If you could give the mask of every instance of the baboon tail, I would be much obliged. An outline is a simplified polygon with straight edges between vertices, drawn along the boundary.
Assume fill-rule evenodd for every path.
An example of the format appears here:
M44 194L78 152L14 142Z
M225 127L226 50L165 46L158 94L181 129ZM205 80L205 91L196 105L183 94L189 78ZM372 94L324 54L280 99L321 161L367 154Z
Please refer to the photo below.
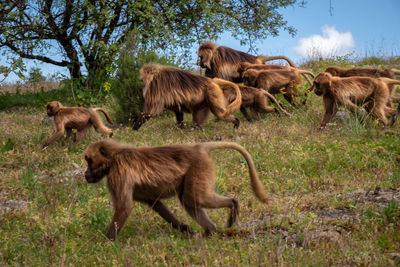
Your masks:
M391 70L393 71L395 75L400 75L400 70L394 69Z
M107 120L110 124L113 124L113 122L107 113L101 108L94 108L94 109L96 112L99 111L103 113Z
M267 203L268 201L264 188L259 178L254 164L250 155L245 148L235 143L231 142L209 142L205 143L200 144L210 151L215 149L219 149L226 148L233 149L239 151L244 157L247 163L249 170L249 174L252 188L254 193L259 200L264 203Z
M313 83L309 77L306 75L310 75L313 79L315 79L315 75L311 72L310 71L302 70L298 69L298 70L308 82L312 87Z
M400 84L400 81L398 80L388 78L380 77L379 79L386 83L387 85L391 85Z
M284 56L267 56L259 55L261 56L257 56L257 59L261 60L264 64L267 61L275 60L277 59L281 59L286 60L291 67L297 67L288 57Z
M234 101L227 106L224 112L221 116L224 118L232 114L237 110L239 109L242 103L242 98L240 88L235 83L220 79L216 78L213 79L216 84L220 86L228 84L228 85L233 87L235 89L236 97Z
M293 118L293 115L288 112L281 107L281 106L274 96L268 92L264 90L263 91L264 95L267 97L268 97L273 100L278 107L283 113L292 118Z

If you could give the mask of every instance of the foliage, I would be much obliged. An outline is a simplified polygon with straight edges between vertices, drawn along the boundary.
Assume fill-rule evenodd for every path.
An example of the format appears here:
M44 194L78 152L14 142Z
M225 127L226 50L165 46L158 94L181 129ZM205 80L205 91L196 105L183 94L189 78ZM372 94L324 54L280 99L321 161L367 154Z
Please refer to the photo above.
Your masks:
M163 56L159 56L154 51L144 50L138 43L135 35L131 35L120 49L118 59L116 63L116 73L115 77L112 81L112 93L115 98L116 102L114 107L115 115L117 122L124 123L128 123L142 112L144 101L142 87L143 89L143 84L139 77L139 70L144 64L152 62L167 65L173 65L173 59Z
M26 93L22 94L21 93L13 94L10 93L0 94L0 110L2 110L17 107L39 107L43 109L48 102L56 100L66 103L68 102L68 97L71 93L65 89L57 89L59 90L54 90L43 92Z
M33 67L29 70L28 77L26 77L26 82L34 84L38 84L38 83L46 81L46 78L43 74L40 68L38 67Z
M276 36L281 28L292 34L296 31L281 16L279 9L299 4L304 5L303 0L285 0L281 1L261 0L229 0L209 1L205 0L165 1L148 0L130 1L126 0L80 1L25 0L21 1L5 0L0 3L0 47L7 47L12 55L18 55L23 58L34 59L59 66L68 68L71 78L76 79L85 85L87 89L99 88L98 79L102 86L106 80L102 77L112 73L111 65L117 55L118 47L123 44L129 32L134 31L138 33L139 40L145 49L152 50L161 49L170 53L180 47L187 56L188 50L191 46L205 39L216 39L223 31L231 31L234 37L239 38L245 43L252 45L253 40L262 39L269 35ZM89 73L84 77L85 72Z

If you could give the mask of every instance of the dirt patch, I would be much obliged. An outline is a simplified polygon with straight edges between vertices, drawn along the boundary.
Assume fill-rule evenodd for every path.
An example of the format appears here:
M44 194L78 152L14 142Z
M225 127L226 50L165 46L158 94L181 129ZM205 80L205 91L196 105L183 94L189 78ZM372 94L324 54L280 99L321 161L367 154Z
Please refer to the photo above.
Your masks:
M378 188L374 189L376 190L367 190L369 191L362 190L358 190L348 193L341 195L340 197L344 198L357 200L357 201L365 203L367 202L371 202L379 204L385 204L393 202L393 201L400 202L400 189L390 190L381 190Z
M0 200L0 214L6 213L12 211L10 210L15 210L24 208L27 204L28 202L20 200Z

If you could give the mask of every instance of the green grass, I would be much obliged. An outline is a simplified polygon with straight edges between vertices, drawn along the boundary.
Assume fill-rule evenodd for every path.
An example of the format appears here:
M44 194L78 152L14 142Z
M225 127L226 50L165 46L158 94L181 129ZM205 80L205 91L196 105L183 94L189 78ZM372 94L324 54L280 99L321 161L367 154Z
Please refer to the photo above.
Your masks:
M234 130L230 123L215 122L212 115L201 131L192 129L190 116L185 116L187 127L183 130L176 128L173 113L166 113L149 121L138 131L123 127L115 129L114 139L140 147L181 143L186 144L215 140L238 142L250 152L271 202L266 206L258 202L251 191L247 167L240 154L230 150L213 151L217 176L216 189L220 194L237 197L240 205L239 223L229 230L225 226L229 210L209 210L210 218L218 224L218 233L208 238L202 237L202 230L182 209L176 198L165 201L179 219L193 227L197 234L190 238L173 229L149 208L136 202L132 214L115 242L108 242L104 235L113 213L104 181L95 185L86 183L82 172L76 171L76 165L85 168L83 153L88 145L103 138L94 132L82 142L76 143L62 138L43 152L40 147L54 131L53 126L42 123L44 107L21 108L18 112L0 111L0 204L12 200L27 203L22 209L3 211L0 217L0 265L26 265L30 266L59 265L85 266L198 265L252 266L257 265L399 265L399 260L390 255L400 250L400 218L398 202L382 203L342 197L356 190L392 190L400 187L400 123L386 130L371 119L361 126L354 117L336 118L323 130L316 129L323 115L322 99L311 94L306 107L289 110L296 116L292 119L267 113L260 122L249 123L239 114L242 122L239 130ZM338 211L352 216L327 219L319 215L321 211Z

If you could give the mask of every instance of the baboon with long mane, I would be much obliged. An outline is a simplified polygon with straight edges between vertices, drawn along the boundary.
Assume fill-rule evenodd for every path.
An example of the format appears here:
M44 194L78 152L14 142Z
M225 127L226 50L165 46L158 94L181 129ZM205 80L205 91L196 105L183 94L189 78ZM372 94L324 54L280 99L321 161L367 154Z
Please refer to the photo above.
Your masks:
M389 85L400 84L400 81L387 78L375 78L355 76L353 77L336 77L327 72L323 72L318 74L314 80L314 91L316 95L323 97L325 112L322 122L320 123L320 127L324 127L336 113L339 106L344 105L351 111L356 114L363 116L364 114L358 105L365 105L365 108L375 117L381 121L385 127L389 124L386 115L392 115L392 124L394 123L397 117L397 111L394 109L387 106L387 103L391 97L390 94Z
M215 80L170 66L164 66L156 64L147 64L140 69L140 78L144 83L143 94L145 101L144 113L136 119L133 128L135 130L139 129L141 125L151 117L158 114L165 108L175 111L177 119L178 125L182 125L183 116L183 112L193 113L193 122L200 127L207 117L210 111L219 118L225 121L234 123L235 128L239 127L240 120L234 117L233 113L240 108L241 102L241 94L238 86L230 82L219 79ZM236 96L235 100L228 105L220 86L224 84L230 84L235 88Z
M278 59L283 59L287 61L292 68L297 66L288 58L284 56L256 56L243 52L224 46L218 46L214 43L209 41L204 41L200 46L198 50L199 62L200 67L206 69L206 76L213 78L220 78L239 83L243 81L240 75L237 70L238 66L241 62L247 62L255 64L261 64L267 61Z
M267 113L274 112L279 113L278 109L285 114L290 117L294 117L292 115L282 108L278 101L275 98L275 97L268 92L264 90L253 87L241 85L238 85L241 92L242 99L242 103L240 109L242 113L249 122L253 120L247 112L246 108L250 108L254 118L258 120L260 119L260 113ZM228 102L234 101L235 97L235 90L231 85L228 84L221 86L226 99L229 101ZM278 107L276 110L274 107L268 105L268 98L272 99Z
M97 112L99 111L103 113L109 123L113 124L112 120L104 110L100 108L69 107L65 107L58 101L53 101L46 104L47 115L50 117L54 117L54 122L56 129L56 133L51 136L44 144L42 148L45 149L57 139L63 136L66 131L68 137L72 135L72 130L75 129L77 130L76 137L76 141L81 140L84 136L88 128L93 125L96 131L107 135L112 138L113 131L105 126Z
M299 95L297 87L301 85L301 75L305 74L309 75L314 78L313 73L309 71L298 69L293 68L289 69L265 70L259 70L249 69L243 72L243 80L245 85L263 89L267 91L272 94L282 93L285 99L291 104L295 106L293 99L294 97ZM307 92L303 94L307 96Z
M98 182L107 175L107 185L114 208L114 214L106 236L113 241L131 213L134 200L147 204L171 225L182 232L192 232L189 226L180 222L163 203L162 199L177 196L185 209L194 220L202 226L208 236L216 231L216 225L208 218L205 208L230 208L230 213L228 224L228 228L236 221L239 211L238 201L233 198L221 196L214 191L215 174L213 160L210 155L210 151L217 149L233 149L239 151L244 157L248 165L251 185L254 193L261 202L266 203L267 199L263 186L257 174L255 166L249 153L242 147L236 143L220 142L201 143L193 145L172 145L156 147L147 147L137 148L108 140L95 143L89 146L85 154L85 159L88 165L85 175L87 182L92 183Z

